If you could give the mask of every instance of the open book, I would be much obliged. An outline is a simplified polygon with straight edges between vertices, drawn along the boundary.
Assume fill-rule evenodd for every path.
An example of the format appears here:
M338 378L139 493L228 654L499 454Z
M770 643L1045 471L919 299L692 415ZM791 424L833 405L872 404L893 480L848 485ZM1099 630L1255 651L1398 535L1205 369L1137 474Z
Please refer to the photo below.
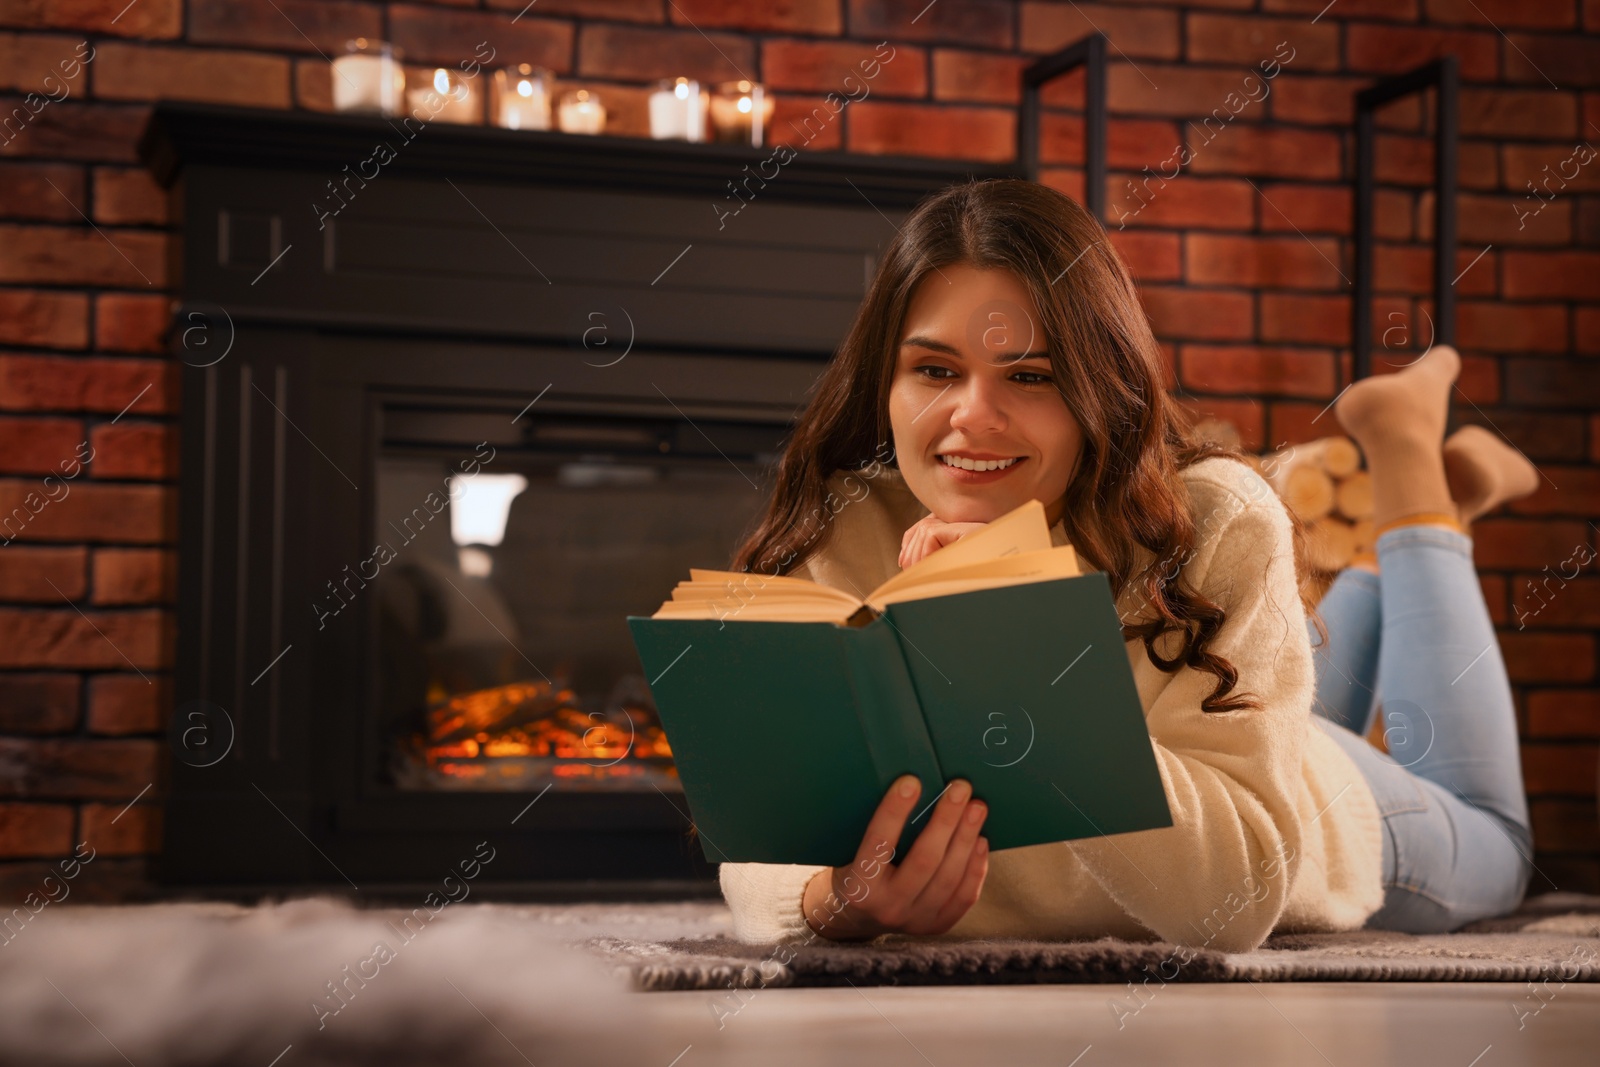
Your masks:
M708 860L847 866L875 809L897 776L914 773L923 784L919 808L898 841L894 860L903 858L950 779L965 778L990 808L984 832L994 850L1169 826L1172 821L1106 574L1080 572L1071 546L1052 547L1041 502L1033 500L924 558L874 589L864 600L800 578L694 569L653 616L627 619Z
M1031 499L1001 517L930 554L873 589L863 601L837 589L801 578L690 568L690 580L677 583L671 598L651 618L706 619L734 616L743 621L814 621L866 625L883 612L888 604L1079 575L1075 550L1069 544L1053 548L1041 501Z

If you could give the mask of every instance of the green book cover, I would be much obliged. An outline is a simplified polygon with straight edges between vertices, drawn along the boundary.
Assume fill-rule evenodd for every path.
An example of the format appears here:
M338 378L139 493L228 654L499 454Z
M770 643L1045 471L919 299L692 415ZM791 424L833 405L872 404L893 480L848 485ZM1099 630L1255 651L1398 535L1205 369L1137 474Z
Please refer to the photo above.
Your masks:
M1090 574L895 603L863 627L813 622L627 618L708 861L849 865L872 814L896 777L915 773L923 784L916 811L895 851L901 861L949 780L964 777L990 808L983 832L995 850L1169 826L1172 822L1106 574Z

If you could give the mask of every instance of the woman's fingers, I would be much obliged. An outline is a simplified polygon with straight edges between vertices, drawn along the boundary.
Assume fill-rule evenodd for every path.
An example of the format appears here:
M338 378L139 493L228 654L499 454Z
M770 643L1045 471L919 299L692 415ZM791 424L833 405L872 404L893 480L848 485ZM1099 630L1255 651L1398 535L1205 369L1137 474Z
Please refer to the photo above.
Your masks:
M977 903L988 871L990 855L987 838L980 837L971 851L962 880L954 892L942 906L935 916L931 928L926 932L940 934L947 932Z
M897 893L903 893L908 904L914 902L931 881L943 861L947 848L971 797L971 785L963 779L956 779L951 782L933 805L933 813L919 832L911 848L896 872L895 883Z
M982 800L972 799L961 814L957 826L947 844L941 861L933 876L914 901L912 909L915 917L927 922L939 912L960 885L966 872L982 826L987 814L987 808Z
M903 775L892 784L870 819L853 864L859 870L875 871L873 864L887 864L893 860L893 852L920 794L920 780L914 775Z

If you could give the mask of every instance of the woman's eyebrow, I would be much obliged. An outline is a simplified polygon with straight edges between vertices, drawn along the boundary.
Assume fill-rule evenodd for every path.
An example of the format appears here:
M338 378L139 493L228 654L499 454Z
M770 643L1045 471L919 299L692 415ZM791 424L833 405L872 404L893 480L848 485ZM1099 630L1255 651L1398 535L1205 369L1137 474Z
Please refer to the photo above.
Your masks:
M915 346L946 354L959 359L963 357L957 349L941 341L920 335L914 335L907 338L901 342L901 347ZM1047 351L1041 350L1027 353L999 353L994 362L1003 365L1025 360L1048 360L1049 356Z

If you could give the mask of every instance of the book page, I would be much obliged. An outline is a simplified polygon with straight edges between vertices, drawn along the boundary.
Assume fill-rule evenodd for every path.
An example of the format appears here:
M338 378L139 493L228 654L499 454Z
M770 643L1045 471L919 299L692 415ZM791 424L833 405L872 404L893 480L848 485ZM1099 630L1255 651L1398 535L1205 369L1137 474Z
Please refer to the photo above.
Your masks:
M866 600L870 605L890 593L932 579L946 571L1019 553L1046 550L1053 548L1043 504L1033 498L985 526L934 552L887 580L869 593Z
M1081 576L1075 551L1070 544L1041 550L1020 553L939 571L923 581L876 596L868 601L869 606L880 612L888 604L990 588Z

